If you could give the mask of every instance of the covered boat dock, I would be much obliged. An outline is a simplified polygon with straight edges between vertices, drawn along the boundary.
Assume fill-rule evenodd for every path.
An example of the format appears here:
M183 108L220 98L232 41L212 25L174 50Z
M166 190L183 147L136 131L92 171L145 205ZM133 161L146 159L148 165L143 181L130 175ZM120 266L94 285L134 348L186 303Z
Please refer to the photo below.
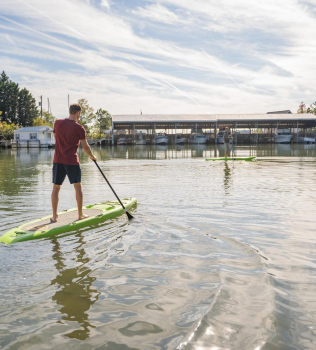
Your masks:
M227 126L236 132L247 129L252 136L252 142L258 142L260 129L260 135L271 135L279 129L289 129L297 134L299 129L308 129L316 127L316 116L312 114L300 114L284 113L257 114L168 114L112 115L112 131L110 137L111 144L114 144L114 131L123 132L128 135L134 140L135 136L138 131L146 131L150 140L157 132L163 131L169 134L181 133L185 135L194 132L205 132L209 134L211 142L217 142L217 131Z

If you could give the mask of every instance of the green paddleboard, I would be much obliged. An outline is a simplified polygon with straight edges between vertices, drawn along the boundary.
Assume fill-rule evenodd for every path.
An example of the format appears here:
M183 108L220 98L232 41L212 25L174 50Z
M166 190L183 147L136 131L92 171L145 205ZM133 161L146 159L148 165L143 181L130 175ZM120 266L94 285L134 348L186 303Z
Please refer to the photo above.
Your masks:
M84 214L89 215L89 217L82 220L78 220L78 215L77 208L66 210L58 214L58 223L53 223L50 221L51 215L21 225L3 234L0 238L0 242L8 244L30 240L39 239L73 231L93 225L101 223L109 219L119 216L125 212L119 202L114 201L110 202L99 203L92 205L85 206L83 209ZM127 210L131 209L137 202L137 198L134 198L121 200Z
M246 161L250 161L254 159L255 158L257 157L253 156L251 157L240 157L224 158L220 158L206 159L206 161L232 161L230 160L235 161L242 161L240 160Z

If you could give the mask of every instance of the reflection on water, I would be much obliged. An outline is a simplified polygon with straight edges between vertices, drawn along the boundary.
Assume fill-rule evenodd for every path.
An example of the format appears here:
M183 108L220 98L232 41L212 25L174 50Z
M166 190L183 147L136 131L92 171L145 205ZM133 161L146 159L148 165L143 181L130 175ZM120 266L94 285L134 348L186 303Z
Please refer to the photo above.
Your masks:
M125 327L119 329L119 332L128 337L132 337L138 335L143 336L147 335L151 333L159 333L163 332L163 329L158 326L155 325L147 322L135 322L130 324L129 324Z
M225 148L224 144L212 145L200 145L189 144L185 145L147 145L125 146L94 148L95 152L104 155L109 159L115 158L120 159L150 159L154 160L163 159L200 158L209 158L224 157L225 153ZM247 157L251 156L262 157L316 157L316 151L315 144L303 145L305 144L260 144L258 145L230 145L229 156L232 156L233 148L234 148L234 157Z
M224 156L224 145L180 145L176 146L94 147L100 165L120 197L137 197L139 204L134 215L137 219L129 223L125 215L75 234L0 247L0 348L5 350L34 349L188 350L213 349L273 350L280 349L316 349L316 283L315 190L315 145L279 145L237 146L236 156L257 155L259 160L251 162L205 162L204 158ZM53 150L22 149L18 150L0 150L0 234L27 221L50 214L51 176ZM80 150L85 205L114 199L113 194L88 156ZM61 190L60 210L76 206L73 187L66 181Z
M202 145L196 144L198 145L190 145L191 155L192 158L199 157L203 157L204 154L207 149L207 145L200 144Z
M56 261L55 266L58 272L57 276L52 280L51 285L57 285L58 289L52 298L60 307L59 312L63 315L62 318L65 321L76 322L82 327L64 335L69 338L75 338L80 340L84 340L88 338L90 333L90 328L95 328L89 321L89 311L92 305L97 301L100 294L92 285L96 278L90 277L91 269L84 266L91 260L87 256L84 249L85 243L83 237L80 237L75 248L76 258L76 266L68 269L61 250L61 246L57 239L52 240L53 247L52 250L54 253L52 257Z
M224 175L223 180L224 178L224 184L225 194L228 195L229 193L230 184L231 178L231 170L227 162L225 162L224 165Z
M225 148L224 144L212 145L204 145L187 144L185 145L139 145L134 146L98 147L93 148L94 152L99 155L99 159L110 159L114 158L121 159L150 159L154 160L159 159L204 158L209 158L224 157L225 153ZM235 156L244 157L254 156L259 157L316 157L316 149L315 144L260 144L258 145L234 145ZM39 164L52 162L54 150L30 148L32 149L4 150L1 152L10 156L8 160L12 164L18 162L21 166L34 162ZM84 152L80 149L81 156L85 158ZM231 144L229 154L232 155L232 146ZM3 163L7 157L2 157Z

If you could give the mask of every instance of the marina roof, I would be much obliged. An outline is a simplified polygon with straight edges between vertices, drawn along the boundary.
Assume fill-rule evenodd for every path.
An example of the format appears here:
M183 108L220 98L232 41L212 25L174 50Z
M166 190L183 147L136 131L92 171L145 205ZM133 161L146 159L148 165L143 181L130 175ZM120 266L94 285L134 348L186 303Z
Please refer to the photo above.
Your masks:
M156 126L157 129L180 128L191 128L195 126L195 123L202 128L214 127L216 122L219 127L219 125L225 125L233 127L237 124L237 128L252 128L256 126L263 128L275 128L277 123L286 127L295 127L298 125L299 128L316 127L316 116L312 114L272 113L274 114L164 114L122 115L112 115L113 129L132 129L135 125L135 129L148 129Z
M46 126L35 126L33 127L23 127L14 131L15 133L18 132L51 132L54 130L50 127Z
M112 119L114 123L133 123L137 122L146 123L157 123L166 122L170 123L181 122L209 122L213 123L217 121L255 121L268 121L297 120L312 120L316 121L316 116L312 114L285 114L281 113L279 114L169 114L158 114L136 115L113 115Z
M281 111L277 111L271 112L267 112L267 114L291 114L293 113L289 110L285 110Z

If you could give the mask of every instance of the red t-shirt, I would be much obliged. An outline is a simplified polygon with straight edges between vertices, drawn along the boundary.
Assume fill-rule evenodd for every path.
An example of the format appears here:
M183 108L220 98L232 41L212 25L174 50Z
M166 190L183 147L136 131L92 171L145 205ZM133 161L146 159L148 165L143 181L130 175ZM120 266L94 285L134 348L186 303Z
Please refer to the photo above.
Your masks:
M68 119L60 119L55 121L53 133L55 133L55 151L53 163L57 163L69 165L79 165L79 159L77 154L77 150L79 145L79 140L86 139L86 132L83 126L79 125L76 121L66 118Z

